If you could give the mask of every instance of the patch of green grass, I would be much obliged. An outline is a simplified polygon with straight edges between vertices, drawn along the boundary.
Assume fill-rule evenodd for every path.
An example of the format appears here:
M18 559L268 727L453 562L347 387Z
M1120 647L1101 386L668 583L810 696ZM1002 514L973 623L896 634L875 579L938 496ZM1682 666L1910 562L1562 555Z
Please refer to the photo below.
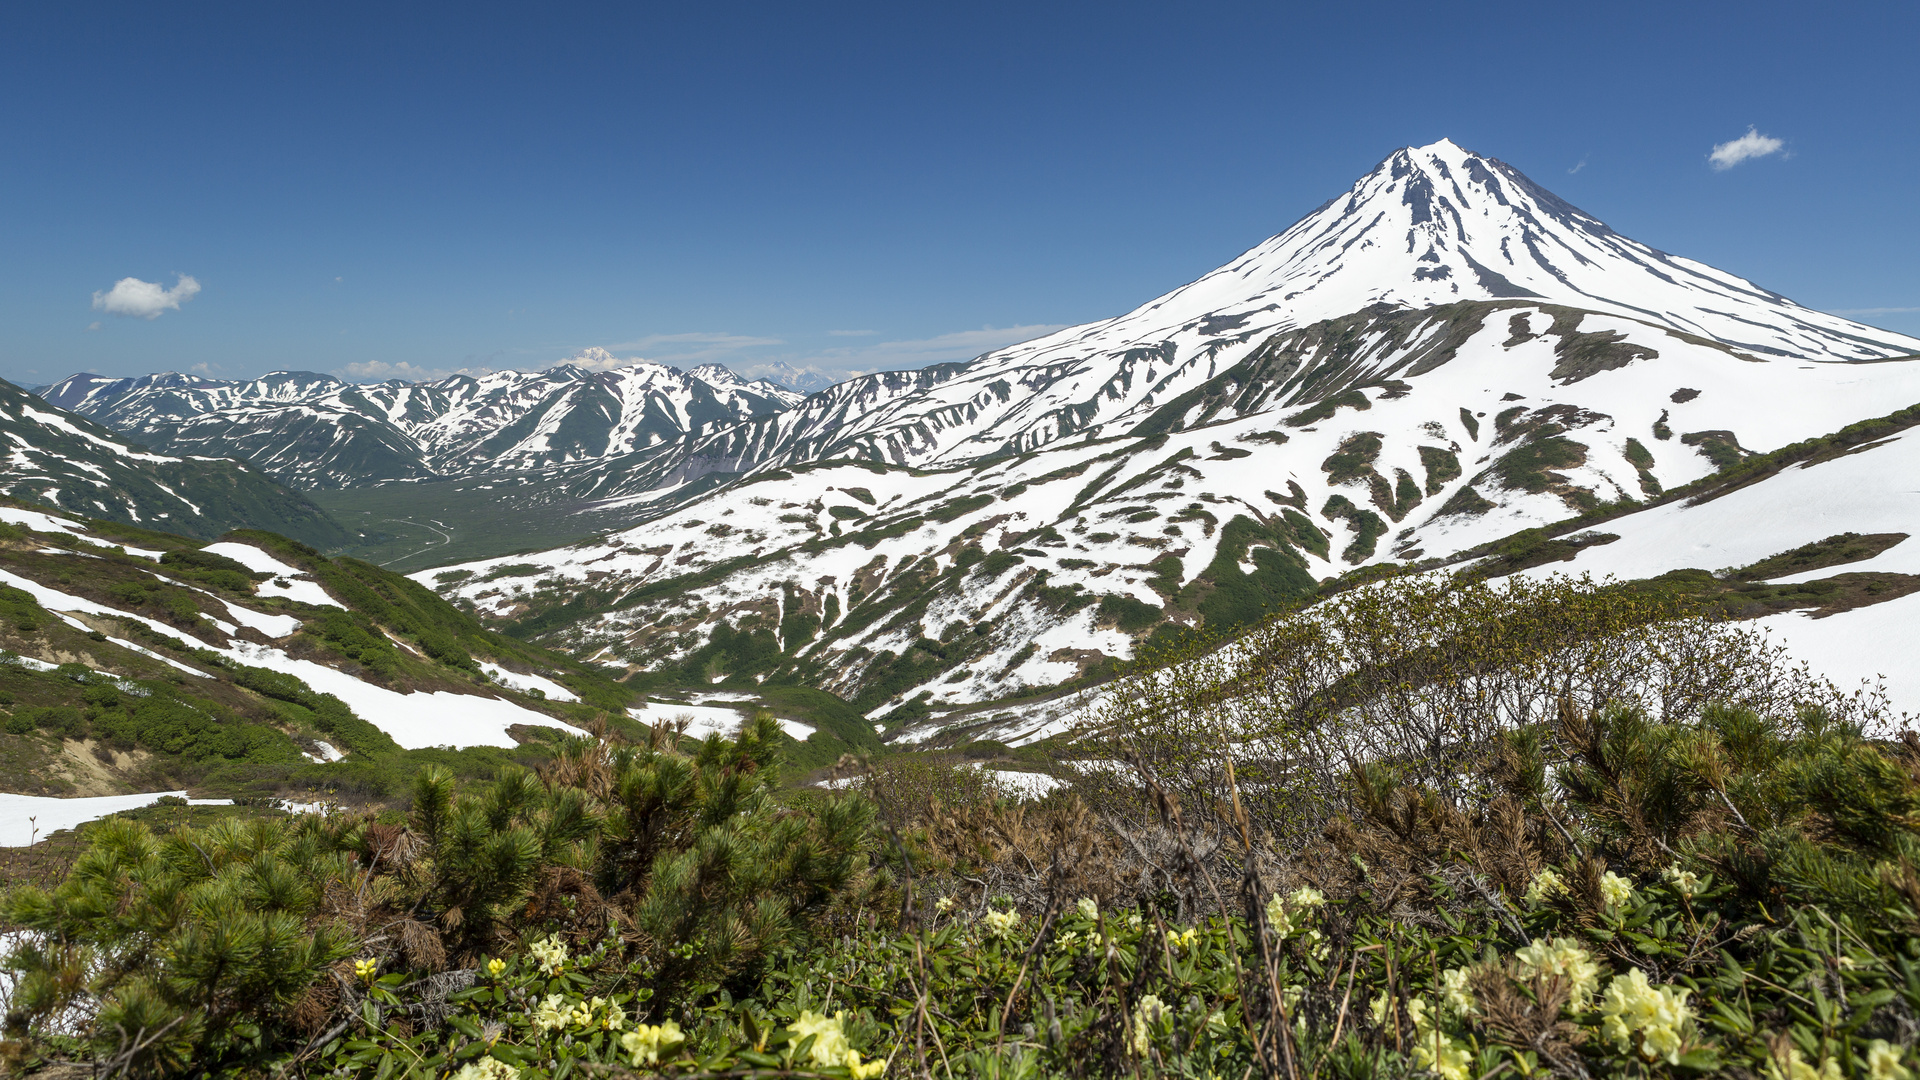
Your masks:
M1322 462L1321 468L1328 474L1328 484L1335 485L1363 481L1374 475L1374 466L1382 447L1382 435L1375 432L1358 432L1344 439L1334 453Z
M1332 418L1339 408L1346 407L1365 412L1371 408L1371 401L1361 390L1353 389L1327 398L1305 410L1285 419L1282 423L1292 427L1304 427Z
M1710 430L1683 434L1680 439L1683 445L1691 446L1707 457L1718 470L1727 470L1737 465L1749 455L1741 448L1734 432L1722 430Z
M1498 459L1492 470L1506 488L1535 494L1547 491L1554 485L1566 481L1551 470L1578 466L1586 460L1587 447L1560 434L1536 434Z
M1461 422L1467 429L1471 438L1477 441L1479 434L1479 421L1471 410L1463 407L1459 410Z
M1462 467L1457 454L1448 449L1422 445L1418 448L1425 474L1425 493L1430 496L1439 493L1446 484L1462 475Z
M1322 509L1322 516L1332 519L1344 519L1354 537L1340 557L1349 563L1356 564L1372 557L1376 551L1379 538L1387 532L1389 526L1377 513L1359 508L1343 496L1337 494L1330 497Z
M1849 532L1832 536L1764 559L1734 572L1733 578L1745 581L1760 581L1873 558L1908 538L1908 533L1861 534Z
M1109 594L1101 597L1096 616L1100 625L1112 626L1126 633L1138 633L1154 626L1164 617L1162 609L1125 595Z

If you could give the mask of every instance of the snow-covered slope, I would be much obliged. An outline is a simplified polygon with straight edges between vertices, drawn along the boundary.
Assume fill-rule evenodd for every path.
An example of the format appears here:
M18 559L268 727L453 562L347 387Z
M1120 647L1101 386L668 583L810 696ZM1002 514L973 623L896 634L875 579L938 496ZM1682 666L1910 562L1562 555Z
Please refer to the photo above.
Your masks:
M1771 574L1758 580L1771 585L1795 585L1818 581L1849 583L1842 575L1877 575L1872 579L1856 579L1859 593L1831 606L1840 610L1798 610L1764 617L1761 623L1797 657L1842 685L1883 680L1898 710L1920 716L1920 543L1910 538L1920 532L1920 428L1909 428L1890 437L1785 470L1762 481L1704 501L1673 502L1606 522L1595 529L1619 539L1582 548L1571 561L1525 571L1535 575L1551 572L1590 573L1599 578L1643 579L1690 567L1724 573L1846 533L1882 538L1864 549L1879 553L1838 563L1821 560L1811 569Z
M1208 412L1221 401L1285 400L1285 380L1243 370L1216 395L1196 394L1164 432L1104 440L1072 440L1039 452L932 471L849 461L792 468L719 487L648 523L581 546L414 575L486 616L545 630L581 653L647 668L707 661L716 628L770 630L814 679L877 708L926 695L930 705L955 707L1055 685L1132 651L1132 634L1163 617L1226 629L1359 564L1445 556L1608 502L1647 496L1709 475L1722 458L1824 434L1896 401L1920 401L1920 364L1760 364L1724 347L1622 319L1512 302L1422 315L1390 346L1327 361L1340 392L1312 407ZM894 675L919 649L926 673L902 684ZM715 675L744 669L731 657L712 655ZM1597 369L1568 383L1566 367L1586 363ZM1450 355L1438 358L1432 343L1451 334ZM1601 348L1628 345L1629 362ZM1321 370L1304 362L1292 378Z
M484 661L505 678L480 678L471 667L447 662L486 636L455 638L445 628L459 617L428 597L420 598L444 614L432 631L395 614L403 604L421 610L403 581L368 570L345 571L302 546L254 532L206 546L154 532L126 530L15 505L0 505L0 682L6 683L6 729L6 774L0 782L59 791L100 794L125 781L164 776L169 753L201 765L224 758L260 763L337 760L343 747L359 754L437 746L516 746L514 726L581 730L514 684L528 681L563 689L549 677L528 670L527 656L505 651ZM45 715L84 693L85 717ZM325 712L316 695L331 695L352 711L346 719ZM34 674L62 664L70 679L36 680ZM361 720L392 739L368 741ZM82 767L94 743L96 764L75 771L74 754ZM14 768L40 757L46 769ZM62 731L70 747L44 736ZM259 670L300 680L275 680Z
M207 539L236 528L264 528L326 547L345 541L346 531L311 502L250 467L232 460L151 453L84 417L56 407L0 379L0 494L41 503L69 512L152 527Z
M482 613L609 661L725 677L795 671L874 709L957 707L1061 684L1131 652L1134 635L1163 620L1229 629L1355 565L1440 558L1607 503L1652 497L1756 451L1823 434L1920 398L1919 342L1803 308L1741 279L1624 239L1502 164L1444 143L1396 153L1337 200L1217 272L1125 315L950 366L845 382L773 417L723 427L577 470L575 494L628 502L654 519L590 544L415 575Z
M708 365L686 372L658 364L638 363L606 372L567 365L539 372L500 372L480 377L457 376L431 383L388 382L364 386L310 373L279 372L250 381L218 381L171 373L115 380L81 373L41 390L47 400L166 451L239 457L304 487L343 487L372 482L519 470L598 459L677 439L691 431L785 410L803 395L768 382L743 380L722 366Z

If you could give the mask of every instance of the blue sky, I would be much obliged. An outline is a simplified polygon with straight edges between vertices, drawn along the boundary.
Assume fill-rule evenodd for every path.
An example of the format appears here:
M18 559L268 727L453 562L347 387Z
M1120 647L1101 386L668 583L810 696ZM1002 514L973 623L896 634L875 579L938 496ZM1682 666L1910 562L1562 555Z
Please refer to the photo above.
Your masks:
M687 366L713 359L746 371L775 361L839 372L960 359L1052 327L1113 315L1208 271L1335 195L1396 147L1446 138L1506 161L1631 237L1741 274L1807 304L1920 335L1920 84L1913 79L1920 4L1653 4L707 4L663 5L7 5L0 17L0 376L34 386L79 370L122 375L174 368L239 378L285 367L368 377L547 366L593 347ZM1781 150L1717 171L1707 155L1751 129L1781 141ZM200 291L146 296L97 311L93 298L128 277L174 289L186 274Z

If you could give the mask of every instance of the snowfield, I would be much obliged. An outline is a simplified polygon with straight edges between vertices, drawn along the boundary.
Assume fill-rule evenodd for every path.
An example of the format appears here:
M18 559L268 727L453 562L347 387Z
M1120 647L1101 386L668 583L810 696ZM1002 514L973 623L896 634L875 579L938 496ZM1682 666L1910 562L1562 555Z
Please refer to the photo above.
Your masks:
M163 796L185 797L185 790L124 795L66 798L0 793L0 847L25 847L62 829L70 829L117 812L149 806ZM196 805L231 805L232 799L190 799L188 803Z
M1590 573L1596 577L1647 578L1678 569L1731 570L1839 534L1920 533L1920 428L1831 460L1788 468L1775 476L1696 506L1675 502L1601 524L1594 531L1617 534L1620 540L1582 549L1575 560L1525 572L1537 576L1555 572ZM1920 717L1920 595L1912 595L1815 619L1805 612L1782 613L1760 620L1794 655L1844 688L1884 679L1895 709ZM1848 573L1920 574L1920 542L1908 538L1869 559L1776 578L1779 583L1797 583Z

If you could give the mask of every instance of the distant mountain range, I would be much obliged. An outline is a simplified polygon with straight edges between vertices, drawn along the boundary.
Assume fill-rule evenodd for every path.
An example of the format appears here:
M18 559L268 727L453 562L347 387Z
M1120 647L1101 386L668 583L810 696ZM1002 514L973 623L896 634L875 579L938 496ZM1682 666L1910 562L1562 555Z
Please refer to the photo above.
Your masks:
M506 372L421 383L393 381L363 386L308 372L277 372L255 380L220 381L173 373L115 379L80 373L38 391L50 404L76 411L160 450L242 458L288 483L315 490L525 470L597 460L680 439L693 432L787 409L804 395L770 382L743 380L718 364L683 372L663 365L638 363L610 371L589 371L568 364L540 372Z

